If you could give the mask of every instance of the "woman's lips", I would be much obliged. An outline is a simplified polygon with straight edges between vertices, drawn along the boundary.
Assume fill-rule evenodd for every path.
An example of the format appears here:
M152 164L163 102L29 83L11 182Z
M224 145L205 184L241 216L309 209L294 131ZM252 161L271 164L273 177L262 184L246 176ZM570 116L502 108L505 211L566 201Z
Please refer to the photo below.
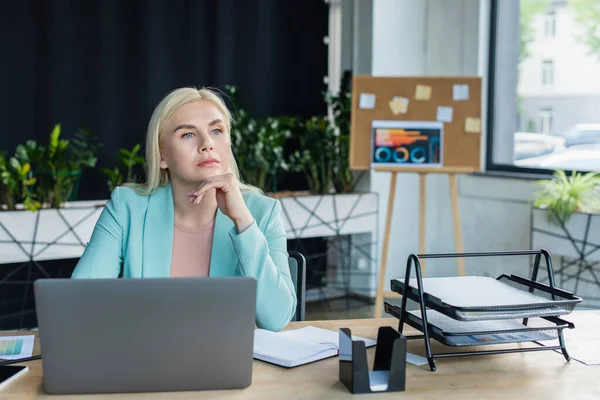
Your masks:
M210 159L201 162L196 165L199 167L206 168L218 166L219 164L220 163L216 160L214 159Z

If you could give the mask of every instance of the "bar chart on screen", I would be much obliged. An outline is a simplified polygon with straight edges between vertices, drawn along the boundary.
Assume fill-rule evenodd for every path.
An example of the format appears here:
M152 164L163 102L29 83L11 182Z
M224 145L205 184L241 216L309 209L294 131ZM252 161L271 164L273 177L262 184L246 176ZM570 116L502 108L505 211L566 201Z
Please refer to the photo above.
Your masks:
M0 359L11 360L32 356L34 341L34 335L28 335L26 336L0 336Z

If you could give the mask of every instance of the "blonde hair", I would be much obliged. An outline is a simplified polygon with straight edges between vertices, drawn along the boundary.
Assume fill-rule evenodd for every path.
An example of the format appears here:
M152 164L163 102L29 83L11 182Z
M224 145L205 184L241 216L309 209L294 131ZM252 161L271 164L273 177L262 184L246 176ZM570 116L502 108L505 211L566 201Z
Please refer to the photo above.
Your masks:
M194 101L207 100L214 104L224 116L224 120L228 134L231 133L232 116L222 98L213 89L205 88L184 87L173 90L163 98L154 110L149 123L147 132L145 156L146 162L146 183L128 183L124 186L132 187L138 194L149 195L155 192L158 188L166 186L169 182L169 175L167 170L160 168L161 153L160 149L161 137L163 133L164 124L179 107ZM230 165L230 171L237 180L242 191L263 193L258 188L243 182L236 161L232 154Z

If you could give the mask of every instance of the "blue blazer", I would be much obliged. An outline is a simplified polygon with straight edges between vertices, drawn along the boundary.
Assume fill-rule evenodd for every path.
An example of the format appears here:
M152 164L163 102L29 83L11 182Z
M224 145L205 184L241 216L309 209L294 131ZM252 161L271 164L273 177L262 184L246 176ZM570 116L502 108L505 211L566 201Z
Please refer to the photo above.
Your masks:
M124 278L140 278L169 277L171 260L174 224L174 207L172 189L170 184L147 196L137 194L132 188L118 187L114 190L96 224L89 242L73 273L71 278L118 278L122 268ZM256 323L258 327L278 332L292 319L297 301L288 263L287 242L279 201L257 193L244 192L243 196L255 222L239 235L232 221L218 209L215 222L209 276L249 276L257 279L257 294Z

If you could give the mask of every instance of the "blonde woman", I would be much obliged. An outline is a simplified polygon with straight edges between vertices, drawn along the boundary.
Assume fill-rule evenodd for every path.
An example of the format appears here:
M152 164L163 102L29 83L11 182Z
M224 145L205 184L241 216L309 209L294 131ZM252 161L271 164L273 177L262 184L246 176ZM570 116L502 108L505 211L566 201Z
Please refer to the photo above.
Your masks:
M279 202L260 193L258 189L242 183L232 154L230 137L231 115L222 99L210 89L180 88L165 96L154 111L149 124L146 141L147 181L143 184L118 187L114 190L97 223L90 240L73 273L72 278L117 278L122 268L124 278L223 276L250 276L257 279L257 326L277 332L291 320L297 302L288 264L287 242Z

